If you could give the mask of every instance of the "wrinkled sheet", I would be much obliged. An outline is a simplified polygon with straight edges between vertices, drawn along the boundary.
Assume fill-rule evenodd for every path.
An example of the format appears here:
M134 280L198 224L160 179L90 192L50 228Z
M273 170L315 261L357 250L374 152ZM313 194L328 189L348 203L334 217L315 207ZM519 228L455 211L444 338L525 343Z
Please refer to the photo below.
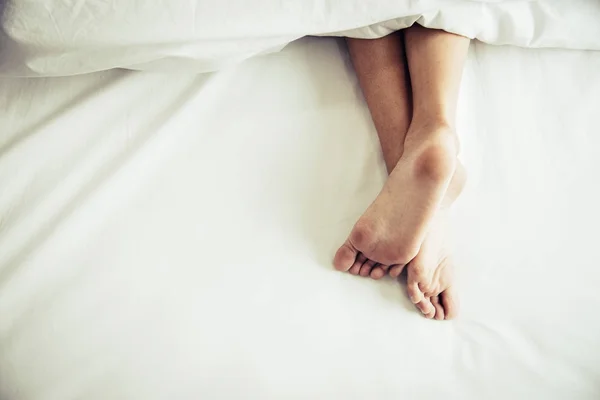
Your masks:
M0 398L8 400L289 399L313 398L326 399L598 399L600 395L600 257L598 253L600 142L596 113L600 98L600 52L531 50L473 44L466 67L459 108L458 129L470 182L453 212L462 312L455 322L431 322L419 316L406 297L404 284L388 280L376 282L335 272L330 263L334 251L384 182L385 174L374 129L341 41L310 37L283 50L210 75L161 74L119 70L65 78L0 80L0 127Z
M5 4L0 33L0 76L62 76L86 73L119 67L156 71L203 72L220 70L256 55L278 51L292 41L307 35L335 35L374 38L417 23L427 27L441 29L497 45L507 44L528 47L551 47L600 50L600 2L596 0L505 0L495 1L461 0L380 0L374 1L352 0L171 0L167 1L147 0L2 0L0 4Z

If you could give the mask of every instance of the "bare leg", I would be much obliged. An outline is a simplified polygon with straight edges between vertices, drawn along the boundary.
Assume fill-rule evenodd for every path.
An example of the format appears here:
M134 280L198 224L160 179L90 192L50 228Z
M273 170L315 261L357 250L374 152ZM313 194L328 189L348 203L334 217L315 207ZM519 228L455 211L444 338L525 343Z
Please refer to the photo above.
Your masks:
M418 152L423 143L439 140L437 131L454 136L456 108L460 82L469 44L469 39L437 30L432 30L416 25L405 31L406 46L413 90L414 113L411 128L407 134L405 145L407 155L413 151ZM421 305L430 299L436 310L435 319L452 318L458 309L454 292L452 275L453 263L448 238L448 209L462 191L466 177L462 164L455 161L455 168L448 188L438 210L428 224L429 229L417 255L408 265L408 295L415 304ZM447 154L455 158L457 149L446 148ZM393 270L391 276L396 276L400 272Z
M413 118L419 122L435 122L453 127L455 122L456 106L460 82L470 40L464 37L437 30L423 28L419 25L415 25L405 30L406 48L413 92L414 112Z
M410 124L412 113L412 96L410 92L410 83L404 49L403 32L397 32L382 38L373 40L353 39L347 39L348 48L357 76L376 128L388 174L392 171L403 153L405 137ZM348 270L352 275L371 276L378 279L387 273L390 265L383 265L368 259L359 252Z
M375 40L347 38L348 47L357 76L376 128L388 173L392 171L403 153L405 137L412 119L412 98L408 68L405 57L403 33L402 31Z
M389 51L388 56L380 55L366 43L349 41L352 57L377 128L390 177L380 194L354 227L348 239L337 252L334 263L338 269L362 274L374 268L371 276L378 279L390 265L391 274L396 277L408 263L414 259L409 268L409 295L423 313L431 317L437 313L444 316L438 295L451 286L435 282L448 282L448 268L443 268L435 279L438 266L428 267L432 257L417 257L426 238L429 228L442 204L450 203L462 188L462 170L457 171L457 143L453 130L457 93L469 39L442 32L429 30L416 26L406 30L406 47L413 91L414 106L413 119L407 134L403 135L410 107L408 96L408 85L380 78L396 77L397 82L404 74L404 66L399 55L401 51L398 35L378 43L377 51ZM395 43L397 50L385 50ZM392 65L396 65L396 73L391 73ZM453 305L450 299L446 304L452 309ZM439 247L428 244L427 249ZM404 137L404 146L399 144ZM436 252L430 249L427 254Z

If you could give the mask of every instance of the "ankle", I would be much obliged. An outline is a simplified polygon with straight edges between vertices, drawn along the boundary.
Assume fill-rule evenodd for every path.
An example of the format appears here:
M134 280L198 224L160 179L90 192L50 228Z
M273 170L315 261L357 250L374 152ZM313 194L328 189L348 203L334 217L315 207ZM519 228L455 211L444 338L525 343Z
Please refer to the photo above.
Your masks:
M385 165L388 175L392 172L402 157L404 152L404 143L396 149L393 153L390 151L384 152L383 157Z
M417 150L413 153L413 161L412 166L415 176L422 180L426 180L441 185L448 184L454 175L458 161L455 150L455 147L451 140L443 139L428 143Z
M462 192L466 184L467 179L467 175L466 170L462 163L458 161L452 178L450 182L446 193L442 202L442 207L448 208L455 202Z
M459 143L458 138L452 126L442 120L422 120L420 121L413 121L405 138L404 149L405 153L420 153L423 147L428 147L432 145L443 148L445 153L455 158L459 155Z
M454 124L453 120L446 117L440 114L429 114L425 115L415 115L412 120L409 131L413 130L424 131L447 131L454 132Z

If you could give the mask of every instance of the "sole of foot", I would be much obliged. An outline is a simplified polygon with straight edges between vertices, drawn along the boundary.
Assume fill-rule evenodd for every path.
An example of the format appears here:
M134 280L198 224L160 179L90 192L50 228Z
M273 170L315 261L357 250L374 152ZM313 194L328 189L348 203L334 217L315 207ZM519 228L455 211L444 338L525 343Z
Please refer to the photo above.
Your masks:
M404 153L389 177L381 192L356 223L347 239L334 256L334 266L339 270L363 276L370 276L373 269L378 268L385 272L391 267L399 268L405 265L417 255L427 233L429 226L442 202L456 169L457 161L457 142L453 132L445 125L433 127L409 129ZM419 140L408 140L416 136ZM375 273L376 278L381 273Z

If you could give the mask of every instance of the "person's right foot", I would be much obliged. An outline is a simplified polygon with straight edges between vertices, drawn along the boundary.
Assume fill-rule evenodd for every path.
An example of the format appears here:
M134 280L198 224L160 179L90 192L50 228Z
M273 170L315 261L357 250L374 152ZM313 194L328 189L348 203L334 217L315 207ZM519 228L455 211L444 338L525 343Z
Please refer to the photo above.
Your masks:
M380 194L357 222L345 243L338 250L334 259L336 269L364 276L370 275L375 267L374 278L391 267L395 272L401 269L418 254L433 219L441 204L449 184L454 174L457 163L457 142L454 134L447 125L429 125L422 127L412 127L407 134L404 153L392 172Z

